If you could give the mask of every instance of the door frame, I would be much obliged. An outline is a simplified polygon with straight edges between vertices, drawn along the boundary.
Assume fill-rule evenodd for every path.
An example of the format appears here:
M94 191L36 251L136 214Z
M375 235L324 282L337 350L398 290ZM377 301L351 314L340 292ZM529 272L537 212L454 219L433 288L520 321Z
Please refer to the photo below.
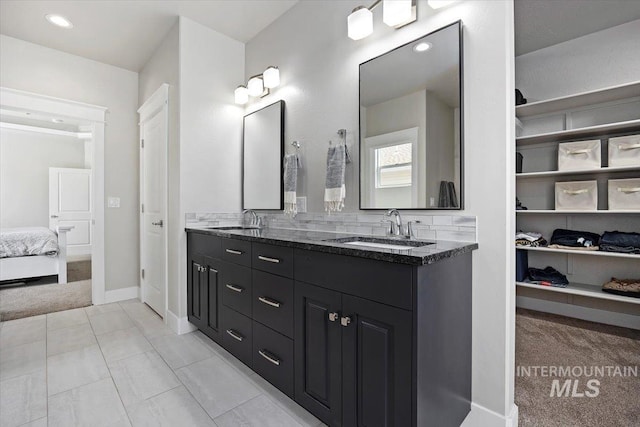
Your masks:
M165 128L165 141L164 145L165 157L165 173L163 177L165 195L162 213L165 225L162 229L165 244L163 250L164 286L164 305L162 313L157 313L162 316L165 323L167 323L168 303L168 231L169 226L168 213L168 166L169 114L168 110L169 94L169 84L163 83L143 104L137 111L139 113L140 119L138 124L140 129L147 120L154 116L161 110L160 114L162 114ZM143 267L144 241L144 215L141 208L142 204L144 187L144 163L142 139L142 133L140 130L139 135L139 196L140 202L139 213L139 234L140 250L139 257L141 272ZM140 274L140 299L144 304L145 300L145 291L144 293L142 274Z
M91 136L88 140L92 142L93 147L92 158L92 186L93 196L92 209L93 213L92 218L94 237L91 262L92 274L92 304L97 305L105 303L105 216L104 196L105 194L104 159L105 131L107 107L100 106L13 89L5 87L0 87L0 107L20 112L35 112L60 118L65 118L88 123Z

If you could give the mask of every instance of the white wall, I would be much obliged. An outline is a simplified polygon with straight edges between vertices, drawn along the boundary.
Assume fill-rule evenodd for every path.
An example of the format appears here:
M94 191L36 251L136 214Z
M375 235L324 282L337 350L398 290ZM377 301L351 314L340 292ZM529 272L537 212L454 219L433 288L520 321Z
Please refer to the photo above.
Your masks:
M309 212L321 211L327 144L328 139L337 139L336 129L346 128L355 160L347 169L347 210L357 211L358 203L357 161L358 121L358 64L461 18L464 25L464 102L466 206L460 215L477 215L479 248L473 255L473 393L474 409L466 424L479 426L506 425L513 414L514 314L514 275L512 243L514 228L514 158L513 1L465 1L438 12L433 11L421 0L418 4L419 21L395 32L381 23L381 8L374 9L374 34L361 41L351 41L346 34L346 19L353 8L360 5L359 1L324 2L320 1L301 1L247 44L245 77L262 71L269 65L280 66L282 84L271 95L249 106L248 112L282 98L286 101L285 139L287 152L293 149L289 143L294 139L302 142L301 154L304 168L300 194L308 196ZM501 168L488 165L507 165Z
M179 264L179 312L173 312L179 317L186 317L186 251L185 214L192 212L238 212L241 207L242 121L243 109L234 104L234 88L243 81L245 45L184 17L180 17L179 25L180 125L180 223L181 234Z
M640 19L631 22L516 57L516 85L530 102L613 86L640 80Z
M73 137L37 133L8 129L0 129L0 227L16 227L49 226L49 167L74 168L84 168L85 155L84 142Z
M0 34L0 86L107 107L105 138L105 195L121 197L121 208L114 209L105 208L105 249L106 289L111 290L138 285L139 268L138 255L138 145L137 113L138 95L138 74L133 72L9 37Z
M143 104L163 83L169 83L169 123L168 146L168 216L167 220L168 246L168 309L174 313L179 313L179 284L181 283L179 262L181 253L180 246L184 230L182 217L180 211L180 155L179 132L180 108L179 71L179 23L177 19L175 24L140 71L139 76L139 105Z

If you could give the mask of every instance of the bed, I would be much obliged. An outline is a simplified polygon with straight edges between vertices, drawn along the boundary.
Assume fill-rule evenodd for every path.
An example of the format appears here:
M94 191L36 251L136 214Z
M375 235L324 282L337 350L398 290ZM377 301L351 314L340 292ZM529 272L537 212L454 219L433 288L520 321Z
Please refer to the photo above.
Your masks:
M58 283L67 284L67 233L74 227L70 226L58 226L55 232L45 227L7 228L0 231L0 281L12 280L54 275L58 275Z

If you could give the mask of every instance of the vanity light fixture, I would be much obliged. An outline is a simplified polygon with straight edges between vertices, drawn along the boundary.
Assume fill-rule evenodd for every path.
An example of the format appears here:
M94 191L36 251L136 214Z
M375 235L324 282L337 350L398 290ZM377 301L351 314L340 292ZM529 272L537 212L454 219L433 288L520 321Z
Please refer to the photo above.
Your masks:
M430 43L426 42L419 42L421 43L417 43L413 48L413 51L420 53L420 52L424 52L430 49L432 46Z
M453 3L457 2L459 0L428 0L427 3L432 9L438 9L446 7Z
M365 38L373 32L373 15L372 11L376 6L382 2L383 6L383 22L387 25L395 28L399 28L417 20L416 4L416 0L377 0L369 7L360 6L354 9L348 17L348 37L354 40L359 40Z
M235 103L241 105L246 104L249 100L249 96L254 97L263 97L269 94L271 89L280 85L280 73L278 67L274 66L269 66L263 73L255 75L249 78L247 85L241 85L236 88L234 92Z
M45 17L48 22L52 24L62 28L69 29L73 28L73 25L70 20L65 17L61 15L55 14L47 14Z

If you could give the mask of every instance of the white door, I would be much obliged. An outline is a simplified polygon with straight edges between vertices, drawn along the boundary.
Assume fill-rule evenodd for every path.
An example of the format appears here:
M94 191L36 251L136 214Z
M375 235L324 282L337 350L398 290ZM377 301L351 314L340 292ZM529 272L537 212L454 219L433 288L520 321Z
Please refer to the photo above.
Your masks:
M55 230L58 225L75 227L67 235L67 255L91 255L92 235L92 183L92 169L49 168L49 228Z
M159 314L164 317L166 313L167 273L167 235L166 231L167 193L167 144L168 130L167 97L168 92L164 84L139 110L141 118L140 125L140 172L141 228L141 299Z

